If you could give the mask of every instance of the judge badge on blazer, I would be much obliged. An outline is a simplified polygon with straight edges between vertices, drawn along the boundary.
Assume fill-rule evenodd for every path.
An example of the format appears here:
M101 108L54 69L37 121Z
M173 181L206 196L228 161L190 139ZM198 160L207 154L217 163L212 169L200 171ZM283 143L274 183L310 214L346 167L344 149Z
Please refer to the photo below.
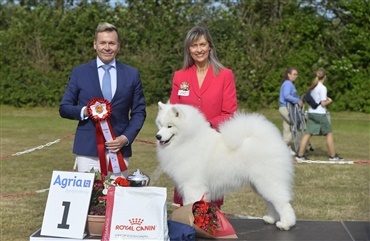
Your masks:
M180 86L180 90L178 91L178 95L181 96L189 96L189 85L190 87L189 83L185 82L182 82Z

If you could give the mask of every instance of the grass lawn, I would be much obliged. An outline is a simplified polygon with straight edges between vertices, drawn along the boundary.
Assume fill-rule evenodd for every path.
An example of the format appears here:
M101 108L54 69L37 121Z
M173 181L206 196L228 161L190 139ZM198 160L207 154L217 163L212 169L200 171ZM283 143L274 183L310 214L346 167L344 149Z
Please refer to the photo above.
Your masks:
M57 108L24 108L20 109L7 106L1 106L0 113L0 157L0 208L1 226L0 240L29 240L29 236L35 231L41 227L48 191L34 194L33 191L49 188L52 170L71 171L74 163L74 156L71 151L73 142L73 136L77 122L60 118ZM369 221L369 164L302 164L295 163L294 200L292 204L298 219L303 220L335 220L348 221L352 220ZM338 153L347 160L370 160L369 114L344 112L331 113L335 145ZM167 187L168 201L172 201L173 193L173 185L171 180L158 169L155 152L155 137L156 129L154 121L158 107L154 105L147 108L148 115L144 126L133 146L133 156L130 160L129 173L134 172L138 168L151 177L151 186ZM261 198L256 195L248 188L244 188L225 197L225 204L221 209L226 213L260 217L264 215L266 208ZM328 160L325 142L325 137L312 137L311 142L315 150L308 155L314 160ZM260 110L264 115L281 129L283 123L277 110ZM21 153L21 152L37 147L33 152ZM8 157L16 153L21 155ZM173 209L169 205L169 212Z

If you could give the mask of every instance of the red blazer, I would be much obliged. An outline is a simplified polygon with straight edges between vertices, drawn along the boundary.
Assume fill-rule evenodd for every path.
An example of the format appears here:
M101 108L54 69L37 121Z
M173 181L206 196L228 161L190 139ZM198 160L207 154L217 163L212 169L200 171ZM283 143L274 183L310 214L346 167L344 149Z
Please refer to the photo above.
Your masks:
M201 112L205 115L206 119L211 123L214 128L218 129L221 122L231 117L238 107L237 104L236 91L234 77L232 70L226 69L221 70L218 76L214 76L212 67L210 65L201 88L199 88L195 65L185 70L180 70L175 72L173 77L172 88L170 99L170 104L187 104L199 108Z

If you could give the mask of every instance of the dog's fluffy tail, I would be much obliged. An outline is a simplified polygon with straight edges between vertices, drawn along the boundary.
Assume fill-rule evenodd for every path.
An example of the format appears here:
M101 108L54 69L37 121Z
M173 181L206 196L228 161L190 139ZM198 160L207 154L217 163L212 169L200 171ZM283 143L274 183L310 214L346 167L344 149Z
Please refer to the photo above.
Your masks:
M235 113L233 117L228 121L221 124L219 130L222 135L225 142L231 149L237 149L244 143L239 140L245 140L248 138L255 138L255 140L262 139L267 137L270 139L267 141L275 141L278 143L282 141L281 135L277 127L273 123L266 119L263 115L256 113L247 113L239 111Z

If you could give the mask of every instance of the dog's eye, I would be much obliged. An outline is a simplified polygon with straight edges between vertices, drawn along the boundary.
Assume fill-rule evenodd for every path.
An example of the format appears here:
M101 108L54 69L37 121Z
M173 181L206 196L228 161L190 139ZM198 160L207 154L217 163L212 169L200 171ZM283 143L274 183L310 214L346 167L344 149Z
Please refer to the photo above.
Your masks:
M172 126L170 125L168 125L167 128L172 128Z

